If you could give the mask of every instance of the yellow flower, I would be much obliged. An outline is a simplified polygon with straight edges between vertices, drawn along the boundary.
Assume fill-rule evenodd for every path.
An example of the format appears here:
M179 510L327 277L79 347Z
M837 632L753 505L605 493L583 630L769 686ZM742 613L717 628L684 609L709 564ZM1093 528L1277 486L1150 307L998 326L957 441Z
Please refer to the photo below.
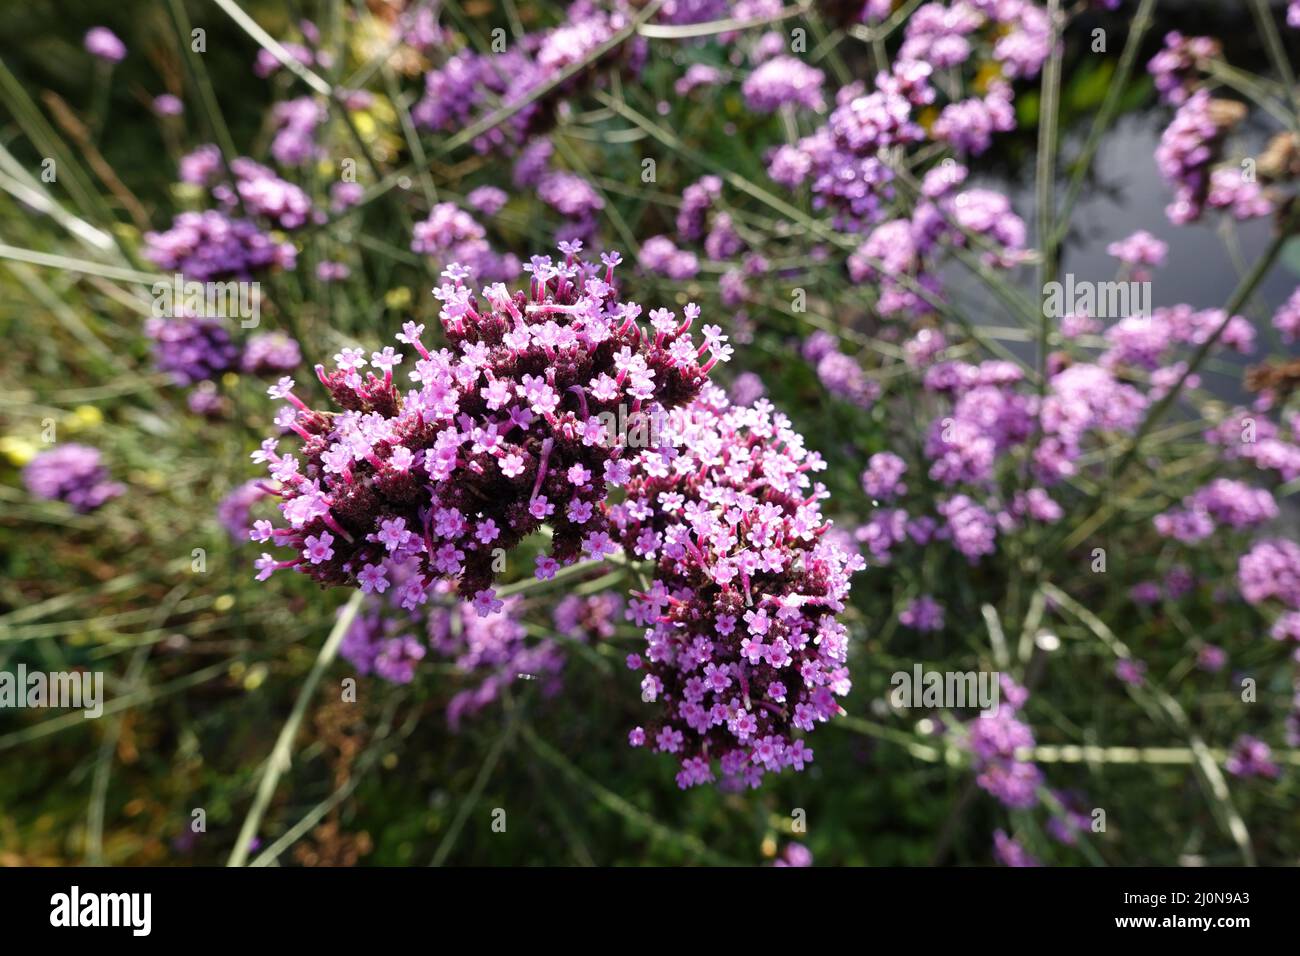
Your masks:
M74 409L65 422L65 427L74 432L95 428L103 423L103 415L97 407L88 405L81 405Z
M32 460L38 450L35 444L26 439L15 436L0 437L0 452L14 465L18 467L24 466Z
M243 680L243 685L246 690L250 691L254 691L264 683L268 675L268 669L265 664L259 663L250 668Z

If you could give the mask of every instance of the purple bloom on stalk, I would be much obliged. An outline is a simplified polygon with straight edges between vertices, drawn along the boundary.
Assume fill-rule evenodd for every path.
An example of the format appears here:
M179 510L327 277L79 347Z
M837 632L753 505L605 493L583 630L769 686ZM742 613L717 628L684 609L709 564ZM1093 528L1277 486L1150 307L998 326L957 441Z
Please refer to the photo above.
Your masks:
M1225 769L1234 776L1246 778L1260 776L1276 779L1280 771L1278 765L1272 760L1271 749L1266 743L1250 735L1241 735L1235 742L1225 762Z
M1149 60L1147 70L1152 75L1161 100L1175 106L1183 105L1194 86L1200 64L1218 57L1222 51L1219 41L1209 37L1186 37L1176 31L1171 31L1164 37L1164 48Z
M102 464L100 452L93 447L74 443L67 443L37 454L24 468L23 477L28 490L37 497L65 502L78 512L88 513L97 509L107 501L122 494L126 487L109 479L108 471Z
M240 542L248 540L252 528L251 509L256 503L270 495L261 480L250 480L239 485L222 499L216 510L217 519L233 540Z
M1175 190L1174 200L1165 210L1171 222L1181 226L1200 218L1211 186L1211 167L1219 152L1226 132L1235 121L1231 113L1217 111L1208 91L1200 88L1182 103L1170 124L1163 133L1155 157L1160 174ZM1223 193L1231 184L1221 181L1218 205L1231 204L1235 196ZM1254 205L1250 203L1244 211L1254 214Z
M907 492L907 485L901 480L907 469L906 465L900 457L890 452L881 452L872 455L868 461L868 466L861 476L862 487L865 493L873 499L890 500Z
M1162 600L1163 594L1159 584L1153 581L1143 581L1133 586L1130 591L1130 598L1139 605L1153 605L1158 603Z
M642 245L638 260L639 265L648 272L659 274L675 280L682 280L694 277L699 271L698 257L692 252L679 249L668 236L658 235L647 239Z
M127 53L127 49L124 43L108 28L101 26L95 26L88 30L84 39L84 45L87 52L104 61L111 63L117 63L124 59Z
M661 446L641 452L626 487L626 501L608 509L624 548L658 560L655 581L629 604L629 618L647 629L645 699L660 706L662 715L649 725L649 737L676 756L681 768L676 781L683 788L710 781L715 760L725 783L757 786L765 773L804 765L812 756L793 736L841 713L835 698L848 693L847 632L834 616L843 609L851 573L864 565L824 539L828 527L817 503L826 491L808 477L825 466L765 399L748 408L732 407L719 388L709 385L693 404L673 411L661 431ZM684 502L671 510L651 506L675 494ZM637 545L649 530L658 546ZM659 735L671 726L671 739Z
M1144 685L1147 666L1144 661L1124 658L1117 661L1114 669L1117 677L1124 683L1133 687L1140 687Z
M204 144L181 157L179 163L179 175L182 182L193 185L208 186L218 176L222 169L222 157L219 148L212 144Z
M241 369L247 373L261 375L279 375L294 371L301 365L302 359L301 351L297 341L282 332L258 333L249 338L245 346L241 362Z
M310 198L300 187L281 178L268 168L246 157L237 157L231 161L230 167L235 179L234 187L222 181L212 189L213 196L230 212L241 208L249 213L269 220L273 226L287 230L299 229L311 222L321 220L322 215L314 209Z
M743 372L734 380L729 391L729 397L733 405L742 406L752 405L766 394L766 388L761 378L753 372Z
M275 241L250 221L231 219L215 209L202 212L183 212L175 218L170 231L145 233L145 257L164 270L177 271L193 281L218 281L226 279L248 279L259 273L276 268L292 269L296 261L296 250L292 243Z
M1266 539L1256 543L1238 562L1238 584L1242 595L1248 603L1258 605L1273 599L1294 610L1300 610L1300 544L1286 539Z
M182 101L173 94L161 94L153 100L153 108L160 116L178 116L184 114L184 106Z
M190 385L202 381L215 379L238 366L240 354L239 347L233 342L223 320L212 318L180 316L174 318L151 318L146 321L145 331L154 341L154 360L159 370L168 373L177 385Z
M491 186L483 186L474 189L466 197L467 204L477 211L488 216L494 215L502 209L508 201L508 197L504 190Z
M1034 857L1017 841L998 828L994 834L994 850L995 856L999 863L1008 867L1025 868L1042 867L1041 863Z
M826 74L795 57L784 55L766 61L747 77L742 86L742 92L750 109L759 113L770 113L788 104L800 106L813 111L821 111L825 105L822 89Z
M607 591L585 597L572 594L562 599L553 611L553 620L557 630L564 635L587 641L596 641L610 638L615 634L616 619L621 616L624 606L623 598L615 592Z
M1272 325L1279 331L1283 343L1290 344L1300 341L1300 287L1299 286L1273 316Z
M1168 249L1167 243L1158 239L1146 230L1138 230L1125 238L1111 243L1107 247L1107 254L1113 256L1129 266L1146 266L1157 267L1163 265Z
M922 595L909 604L899 615L899 620L901 624L919 632L933 632L942 630L944 626L944 608L929 595Z
M786 846L783 853L773 863L773 867L792 867L796 868L811 867L813 863L813 856L810 850L802 844L797 842L792 842Z
M471 216L450 202L435 204L426 220L415 224L410 248L413 252L431 257L440 264L456 263L468 270L469 276L480 281L491 282L511 279L518 274L518 263L513 257L497 255L489 246L484 228Z
M1270 631L1270 636L1276 640L1291 640L1300 642L1300 611L1290 611L1281 615L1275 622Z
M689 242L697 241L704 235L707 214L721 194L722 182L720 178L714 175L706 175L696 182L689 185L682 191L682 203L676 219L676 227L680 239Z
M991 146L994 133L1013 130L1016 124L1011 89L1007 83L993 83L985 98L973 98L948 104L940 114L933 127L933 134L936 139L950 144L954 149L978 156Z
M684 321L673 329L648 333L636 323L641 306L618 300L612 263L602 270L571 255L564 261L533 257L531 291L510 293L500 283L475 292L461 281L464 270L453 264L435 295L442 303L440 318L448 347L431 353L422 340L423 327L408 322L397 339L414 350L413 363L400 365L414 387L403 392L393 376L399 354L343 349L332 372L318 366L316 374L342 412L329 415L309 409L286 380L271 393L288 401L276 421L301 437L303 465L276 452L274 441L258 453L280 485L281 510L289 527L277 542L301 550L309 537L332 533L331 554L294 565L323 584L356 586L364 565L384 566L395 581L403 569L402 606L418 607L438 579L458 579L462 596L489 610L499 607L491 595L494 548L510 550L549 518L554 533L548 566L539 562L538 576L550 576L585 552L597 558L614 550L603 509L608 481L662 412L692 399L727 346L705 326L703 346L693 342L689 327L699 310L688 304ZM377 537L384 522L400 518L413 537L392 553ZM610 435L605 419L627 422L627 435ZM569 479L576 464L592 478L579 488ZM498 534L487 547L479 534L490 521ZM573 499L591 505L591 514L570 507Z
M310 95L277 103L272 110L272 117L277 129L270 148L271 155L282 166L300 167L314 161L322 155L322 151L316 140L316 129L327 117L327 110Z
M1215 645L1205 645L1198 651L1197 660L1197 665L1200 669L1210 673L1217 673L1226 665L1228 656L1224 649Z

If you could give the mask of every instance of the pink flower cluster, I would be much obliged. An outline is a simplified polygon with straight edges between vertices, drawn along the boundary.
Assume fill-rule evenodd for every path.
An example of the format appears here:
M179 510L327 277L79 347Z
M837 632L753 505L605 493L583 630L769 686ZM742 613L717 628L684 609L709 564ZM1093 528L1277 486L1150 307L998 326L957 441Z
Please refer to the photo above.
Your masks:
M416 352L408 377L415 387L402 393L393 375L406 356L390 347L366 357L361 349L343 349L332 372L317 366L317 375L341 412L312 411L294 392L294 382L285 378L269 391L287 402L275 422L302 438L301 457L277 452L278 438L266 440L253 459L268 463L288 528L258 522L253 537L293 549L292 557L280 561L265 553L258 561L259 579L288 566L325 584L354 586L368 592L399 588L399 605L411 609L425 602L438 579L459 579L460 593L486 615L502 607L491 587L502 556L547 521L553 530L551 555L538 559L538 577L548 577L583 554L596 559L616 551L603 508L609 488L628 481L636 444L647 445L663 412L694 399L712 366L731 352L717 326L704 326L700 345L689 331L700 310L689 304L682 319L664 308L652 311L650 332L639 325L640 305L619 300L614 280L617 253L602 255L606 268L581 260L570 245L562 262L535 256L529 265L530 290L511 293L500 283L475 293L464 283L465 269L452 265L436 294L442 304L440 318L449 347L432 353L423 342L423 326L408 322L397 339Z
M629 667L643 671L642 699L659 705L661 716L632 731L631 742L673 755L679 762L678 785L684 788L714 781L716 768L729 783L757 786L765 774L791 767L801 771L813 753L796 731L806 732L842 712L835 699L848 693L847 630L835 617L843 608L851 573L864 565L828 541L818 502L827 492L808 475L825 466L765 399L749 407L732 407L720 389L708 385L694 403L670 414L661 447L640 453L627 483L625 501L609 509L618 538L631 555L656 562L653 582L629 606L633 620L646 628L646 655L629 657Z

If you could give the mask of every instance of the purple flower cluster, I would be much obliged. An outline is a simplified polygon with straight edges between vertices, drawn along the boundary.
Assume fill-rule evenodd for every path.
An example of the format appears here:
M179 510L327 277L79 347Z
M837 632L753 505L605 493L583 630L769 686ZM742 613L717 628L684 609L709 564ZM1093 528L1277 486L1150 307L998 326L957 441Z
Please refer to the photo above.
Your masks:
M499 283L475 293L463 282L467 270L452 265L436 295L442 303L440 318L450 347L431 353L422 342L423 326L407 322L397 340L416 350L409 378L417 387L402 393L393 375L406 356L389 347L366 358L361 349L346 349L336 356L336 370L316 372L342 413L313 412L295 395L289 378L271 389L272 397L288 400L275 421L303 439L302 458L277 453L278 439L268 439L253 458L265 462L279 486L286 529L259 522L254 537L293 549L293 557L279 562L266 553L257 563L260 579L289 566L325 584L356 586L367 592L400 587L400 605L411 609L425 602L437 579L459 579L460 593L486 615L502 607L493 592L494 552L504 554L547 521L553 529L551 555L538 558L538 577L545 578L583 554L597 559L616 551L603 508L608 488L628 481L633 446L648 444L663 412L693 399L713 365L731 354L718 327L704 325L699 345L689 331L700 310L689 304L682 319L667 309L653 310L649 334L637 323L641 306L619 300L613 278L619 255L604 254L605 269L579 259L570 246L562 263L534 256L529 291L512 293Z
M1027 809L1038 804L1038 789L1043 783L1042 771L1033 762L1023 759L1019 752L1034 747L1035 740L1030 726L1016 718L1027 697L1027 693L1003 674L1002 678L1002 701L996 714L976 718L968 724L964 744L972 754L977 784L1006 806L1015 809Z
M965 180L968 171L958 164L942 164L927 173L923 186L924 199L916 206L910 219L894 219L877 225L847 261L849 275L856 283L869 283L878 286L877 310L883 315L923 315L933 310L929 301L942 290L938 272L927 259L944 243L964 248L971 234L994 247L982 253L987 265L1006 268L1023 260L1027 229L1004 195L980 188L956 193L956 187ZM900 282L900 277L910 278L910 283Z
M594 236L597 225L597 215L605 206L604 200L591 184L581 177L570 172L557 170L545 173L537 183L537 197L561 214L568 222L557 238L589 240Z
M1292 610L1300 610L1300 544L1287 539L1262 539L1238 560L1238 585L1245 600L1254 605L1275 601Z
M614 635L617 619L623 614L625 602L621 596L610 590L587 596L570 594L558 603L553 612L553 622L558 632L565 636L591 642L608 639Z
M121 484L110 480L108 470L102 463L100 452L91 446L74 443L66 443L36 454L23 470L24 481L30 493L40 498L65 502L78 512L88 513L97 509L109 500L122 494L125 489Z
M999 863L1005 866L1015 868L1036 868L1042 866L1041 862L1036 858L1018 841L999 828L994 833L994 854Z
M889 452L881 452L872 455L868 461L868 466L861 476L861 481L864 492L873 499L887 501L906 493L908 487L901 479L907 470L906 463L898 456Z
M316 140L317 129L327 116L327 110L310 95L277 103L272 111L272 120L276 126L276 132L270 147L271 156L282 166L299 167L319 159L323 152Z
M1269 778L1276 778L1281 770L1273 760L1271 748L1263 741L1250 735L1241 735L1235 742L1225 762L1225 769L1234 776L1245 778L1261 776Z
M868 94L860 83L843 88L826 124L796 143L778 148L770 157L768 172L773 180L791 189L806 181L810 182L815 207L832 210L836 228L855 232L878 220L882 201L890 197L892 174L878 155L888 149L921 141L925 133L912 117L913 110L932 103L935 93L928 83L931 67L915 61L896 61L892 72L877 75L876 89Z
M475 150L514 152L553 125L557 102L583 89L600 85L609 69L618 68L635 73L644 61L647 47L643 38L635 37L611 48L590 67L555 83L563 73L615 37L630 21L629 9L622 1L611 4L613 10L586 0L569 4L566 21L556 27L515 39L506 51L479 55L466 49L450 57L442 66L426 74L424 96L411 110L416 125L433 132L447 132L468 126L498 109L514 110L507 120L478 135L473 144ZM539 96L538 89L550 86Z
M676 220L676 226L679 238L687 242L695 242L703 238L706 230L708 212L721 196L722 182L718 176L707 175L684 188L682 195L682 202Z
M430 612L428 620L429 644L435 652L452 663L467 678L478 682L474 687L456 692L448 703L447 718L452 730L457 729L465 718L482 711L497 701L505 688L520 679L539 681L542 693L549 697L559 690L559 675L565 660L560 644L547 638L529 644L526 629L520 620L518 598L508 599L502 613L482 619L469 603L459 602L452 607L437 607Z
M759 113L771 113L788 104L816 111L824 109L825 103L822 92L825 75L822 71L793 56L783 55L765 61L748 76L742 85L742 92L750 109Z
M1187 101L1195 84L1201 63L1219 57L1221 53L1221 44L1211 37L1186 37L1176 31L1171 31L1164 37L1164 48L1149 61L1147 69L1152 76L1161 101L1177 107Z
M864 565L828 541L818 502L827 492L808 477L825 464L765 399L745 408L731 406L719 388L709 385L693 404L670 413L661 447L643 452L635 462L624 502L609 508L619 539L630 554L655 562L654 581L630 603L630 617L646 629L646 655L629 657L629 667L643 671L642 699L660 706L661 716L632 732L631 743L674 755L679 762L678 785L684 788L715 780L715 765L726 782L757 786L765 774L791 767L801 771L813 753L796 734L842 713L835 698L848 693L847 630L836 619L849 589L849 575Z
M984 98L973 98L948 104L940 114L932 129L933 136L938 140L949 143L956 150L974 155L982 154L991 146L994 133L1014 130L1016 123L1010 84L998 82L993 84Z
M880 396L880 386L867 377L861 365L854 359L839 351L838 340L831 334L820 330L813 333L804 344L803 351L804 358L813 364L816 373L825 388L831 393L862 408L870 408Z
M302 361L301 349L296 340L281 332L271 332L252 335L245 344L240 362L241 369L246 373L265 376L286 374L298 368Z
M1272 319L1272 325L1280 334L1282 341L1287 344L1292 344L1300 340L1300 287L1298 287L1274 315Z
M261 480L249 480L236 487L219 502L216 511L217 519L233 541L246 541L252 528L252 508L258 502L271 495Z
M520 264L513 255L500 255L494 252L486 238L486 231L471 215L450 202L435 204L426 219L414 225L411 246L413 252L431 257L440 265L455 263L468 270L468 277L483 282L509 281L520 273Z
M246 280L259 273L276 268L290 270L296 265L296 249L291 242L278 242L251 221L234 219L217 210L207 210L202 212L185 212L178 215L168 231L145 233L145 257L164 270L178 272L195 281Z
M1221 152L1224 138L1236 119L1232 112L1217 107L1207 90L1200 89L1190 95L1177 110L1172 121L1162 134L1155 156L1160 175L1175 189L1174 201L1165 209L1170 222L1181 225L1196 221L1202 215L1211 191L1211 168ZM1236 193L1243 185L1239 180L1221 179L1217 185L1215 206L1232 208L1234 214L1259 215L1259 200L1255 190L1245 190L1243 197Z
M84 48L92 55L108 63L117 63L123 60L127 53L127 48L120 38L105 26L95 26L88 30L84 39Z
M642 244L637 263L648 272L664 276L672 280L681 281L694 277L699 272L699 261L697 256L688 250L680 249L668 236L658 235L646 239Z
M903 625L919 632L935 632L943 630L944 624L944 608L929 595L922 595L909 603L899 615L899 622Z
M321 213L314 209L310 198L300 187L281 178L268 168L246 157L237 157L229 164L235 181L233 187L227 182L220 182L211 189L212 195L230 212L241 208L248 213L262 218L278 229L296 230L312 222L322 221Z
M1161 536L1173 538L1187 544L1196 544L1211 536L1217 529L1225 526L1235 531L1253 529L1277 517L1278 508L1273 496L1269 491L1251 486L1235 479L1219 478L1183 499L1181 508L1174 508L1153 518L1156 530Z
M340 655L352 664L360 675L374 675L393 684L409 684L431 651L457 671L461 682L474 685L452 694L445 712L450 729L458 730L464 719L483 711L498 699L505 688L518 680L538 680L543 694L551 696L560 688L558 676L565 662L561 647L553 640L528 641L526 628L519 618L523 608L519 597L505 599L501 613L483 619L472 604L455 599L448 582L440 582L433 587L434 602L426 609L401 607L399 601L409 570L396 570L398 586L384 595L372 594L342 640Z
M418 626L418 618L408 614L394 614L380 602L357 615L340 644L339 653L363 676L374 674L387 681L397 684L409 684L414 678L416 665L426 656L427 650L424 644L409 632L413 626Z
M199 382L217 379L223 374L238 367L240 360L240 348L231 338L223 320L204 317L178 316L174 318L152 317L146 321L145 331L153 340L154 361L159 370L169 374L176 384L186 386Z

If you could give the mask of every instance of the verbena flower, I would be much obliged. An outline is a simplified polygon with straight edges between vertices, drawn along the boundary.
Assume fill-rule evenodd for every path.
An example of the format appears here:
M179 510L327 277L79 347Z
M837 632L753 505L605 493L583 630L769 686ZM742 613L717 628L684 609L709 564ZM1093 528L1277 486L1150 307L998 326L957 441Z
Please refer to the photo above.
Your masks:
M218 521L233 540L241 542L248 540L249 533L252 529L252 508L258 502L270 496L263 482L259 480L249 480L236 487L219 502L216 511Z
M277 452L278 439L268 439L254 459L267 462L278 487L287 528L260 527L256 538L292 548L293 556L279 562L267 553L257 563L260 578L280 567L293 567L323 583L383 592L404 573L400 604L410 609L424 602L437 579L454 579L484 615L500 608L491 588L501 556L547 522L553 532L549 559L538 566L540 578L584 555L598 558L613 551L603 507L609 487L624 483L637 445L648 445L663 411L694 399L712 366L731 352L716 326L704 326L700 345L689 331L700 310L689 304L682 319L665 309L653 310L649 332L640 325L641 306L620 300L613 280L618 254L603 255L605 268L580 260L571 245L563 261L533 257L530 290L510 293L500 283L473 293L460 266L451 266L436 294L448 347L432 353L422 339L424 327L408 321L398 338L414 355L387 348L368 357L359 349L343 349L332 372L318 366L317 375L341 412L314 412L295 394L293 381L284 379L269 391L288 402L275 421L303 439L301 457ZM404 372L415 387L402 392L396 377Z
M191 385L201 381L213 380L238 366L240 359L240 348L233 341L223 320L204 317L178 316L174 318L152 317L145 322L145 331L152 338L155 363L159 370L168 373L178 385Z
M909 603L899 615L899 622L905 626L920 632L930 632L941 631L944 626L944 609L931 595L921 595Z
M656 562L651 588L635 595L628 614L646 630L646 654L629 663L644 668L642 699L657 704L661 714L634 736L679 761L678 785L684 788L713 781L717 771L726 781L757 786L765 773L806 766L813 753L796 731L806 732L842 712L835 698L848 693L847 631L837 618L849 589L849 575L863 563L828 542L818 502L827 492L809 476L825 466L765 399L749 407L732 407L719 388L708 385L694 403L669 415L661 447L640 453L627 483L625 501L609 508L618 538L629 555Z
M274 269L292 269L296 262L296 249L292 243L276 241L252 222L231 218L216 209L200 212L185 212L178 215L168 231L145 233L145 257L164 270L178 272L195 281L218 281L228 279L249 279L260 273Z
M1015 839L999 828L994 833L994 853L996 858L1002 865L1017 868L1033 868L1042 866L1041 862L1034 857Z
M592 641L607 639L613 636L617 620L622 616L625 602L620 595L612 591L606 591L586 596L570 594L557 603L553 612L553 622L558 632L568 637Z
M1034 747L1035 741L1031 728L1016 717L1028 697L1027 691L1003 674L1000 678L1002 691L999 707L995 714L975 718L968 723L964 744L972 754L977 784L1005 805L1014 809L1025 809L1038 804L1038 789L1043 781L1043 775L1037 765L1022 758L1022 751Z
M821 92L826 74L796 57L784 55L766 61L747 77L742 86L742 92L750 109L760 113L771 113L788 104L816 111L823 110L825 103Z
M283 332L255 333L245 344L240 364L243 372L259 375L277 375L291 372L299 367L302 362L301 350L298 342Z
M1259 776L1275 778L1279 775L1280 769L1272 759L1271 748L1263 741L1253 736L1242 734L1235 742L1224 764L1226 770L1235 776L1246 778Z
M78 512L88 513L97 509L109 500L122 494L126 490L122 484L112 481L97 449L79 443L63 443L52 449L38 453L24 468L23 477L28 490L37 497L65 502Z
M107 28L102 26L96 26L89 29L85 35L84 44L86 51L98 58L110 63L117 63L124 59L127 53L127 49L125 45L117 35Z

